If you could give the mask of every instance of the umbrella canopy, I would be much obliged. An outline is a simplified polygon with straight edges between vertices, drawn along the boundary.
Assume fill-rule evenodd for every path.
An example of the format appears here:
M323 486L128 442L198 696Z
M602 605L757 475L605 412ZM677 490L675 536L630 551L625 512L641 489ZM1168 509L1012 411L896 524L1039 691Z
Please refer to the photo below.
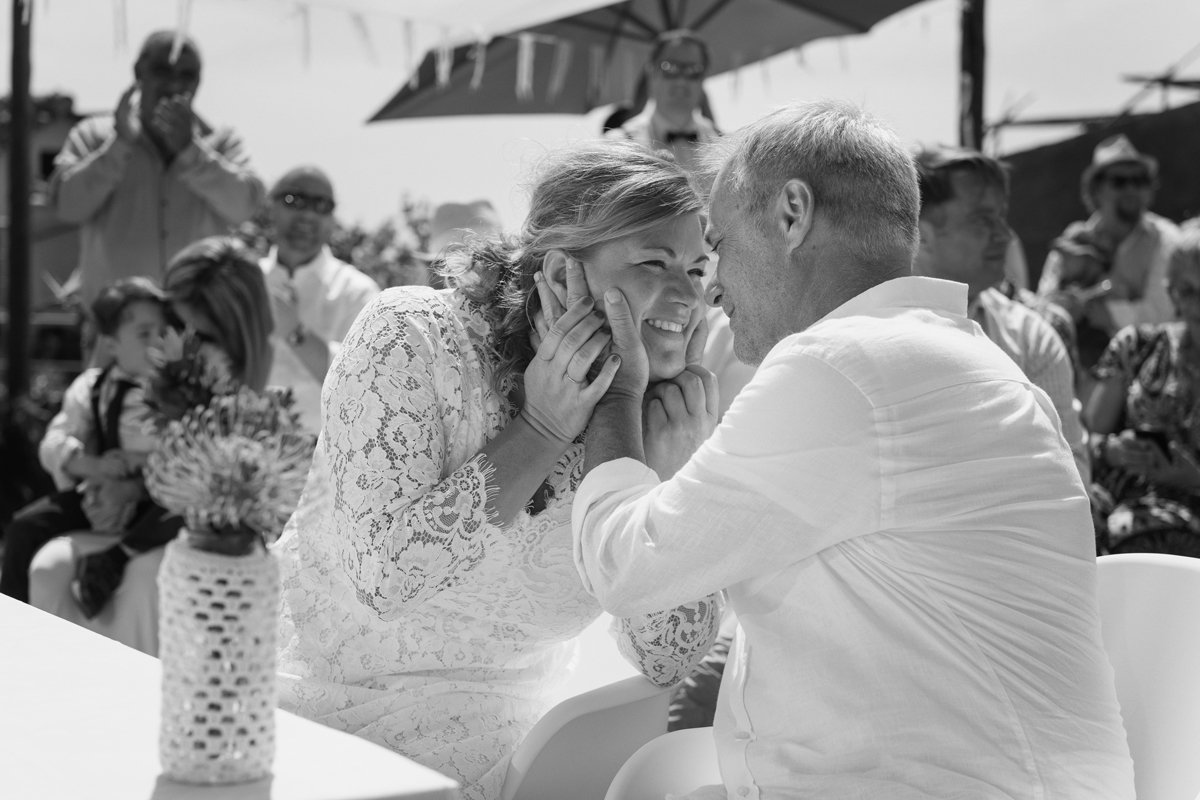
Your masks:
M508 28L490 28L500 33L486 43L465 43L428 52L413 77L372 117L371 121L460 115L546 113L583 114L600 105L628 100L655 38L661 31L689 27L708 42L712 57L710 73L715 76L820 38L866 32L878 21L920 0L628 0L613 3L594 0L563 0L550 6L558 16ZM488 2L489 19L504 18L495 11L503 2Z

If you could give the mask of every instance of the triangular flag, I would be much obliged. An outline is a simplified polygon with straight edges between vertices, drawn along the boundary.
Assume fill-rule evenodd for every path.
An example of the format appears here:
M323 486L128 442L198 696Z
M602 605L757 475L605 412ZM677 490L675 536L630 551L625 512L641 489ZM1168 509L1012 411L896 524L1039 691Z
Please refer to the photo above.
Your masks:
M523 101L531 100L533 96L533 74L535 41L533 33L520 33L518 37L518 52L515 89L517 98Z
M403 22L403 36L409 75L408 88L415 90L419 84L419 80L418 71L416 67L413 23L411 19L405 19Z
M169 62L173 64L177 61L182 50L189 29L192 5L191 0L178 0L178 19L173 43L169 58Z
M368 25L364 16L361 12L351 12L351 21L356 33L361 41L370 63L373 64L378 64L378 54L371 37Z
M473 53L474 64L470 87L472 91L478 90L482 84L485 70L486 58L487 49L489 42L481 38L474 44Z
M564 39L559 39L556 44L556 50L549 83L548 100L552 103L557 100L565 85L566 78L570 67L574 46L571 42Z
M442 28L441 37L435 51L435 64L436 86L445 87L449 82L451 73L453 52L450 42L450 34L448 28Z

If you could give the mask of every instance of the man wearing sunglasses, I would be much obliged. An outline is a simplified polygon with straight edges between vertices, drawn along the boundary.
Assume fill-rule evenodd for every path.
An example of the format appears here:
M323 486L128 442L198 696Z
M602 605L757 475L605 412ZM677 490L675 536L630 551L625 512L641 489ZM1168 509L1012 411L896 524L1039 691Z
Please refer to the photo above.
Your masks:
M175 31L155 31L145 40L133 68L134 82L124 91L113 114L87 118L73 128L56 160L49 188L50 203L61 220L81 225L79 265L70 282L82 304L89 304L105 287L122 278L144 276L160 282L165 266L180 249L201 237L223 233L251 216L261 204L265 188L251 167L239 137L229 129L213 129L194 113L192 103L201 81L201 57L196 43L184 36L177 49Z
M718 132L712 122L701 113L704 97L702 84L710 63L708 46L690 30L674 30L661 33L656 40L646 67L647 100L644 109L621 126L606 133L609 138L628 138L653 148L670 150L685 169L696 167L695 157L698 146L716 139Z
M268 384L292 388L302 423L314 433L320 430L320 393L323 380L334 355L359 312L381 290L372 278L334 256L328 245L335 228L333 212L336 206L332 183L324 172L315 166L298 166L281 177L270 192L268 218L273 246L261 263L271 298L274 323L274 360Z
M1174 223L1149 211L1157 184L1158 162L1151 156L1140 153L1125 135L1117 135L1100 142L1095 149L1092 162L1084 172L1081 183L1082 199L1091 216L1087 220L1074 222L1066 228L1061 239L1069 240L1085 232L1111 262L1107 277L1111 287L1105 295L1081 295L1077 300L1080 312L1110 335L1129 324L1167 322L1175 316L1165 283L1167 265L1179 231ZM1052 249L1046 260L1038 288L1039 295L1066 297L1085 291L1068 285L1063 273L1063 255Z

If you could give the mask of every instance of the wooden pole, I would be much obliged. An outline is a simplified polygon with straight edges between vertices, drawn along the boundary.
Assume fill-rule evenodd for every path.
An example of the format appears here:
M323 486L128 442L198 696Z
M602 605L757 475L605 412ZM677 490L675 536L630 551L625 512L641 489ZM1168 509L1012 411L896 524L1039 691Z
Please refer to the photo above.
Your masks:
M30 193L31 189L30 132L32 123L30 30L32 24L33 0L12 0L11 105L9 162L8 261L7 389L10 403L28 392L30 380L30 360L29 356L32 295L30 281Z
M961 0L960 93L960 145L982 151L984 131L985 40L985 20L986 0Z

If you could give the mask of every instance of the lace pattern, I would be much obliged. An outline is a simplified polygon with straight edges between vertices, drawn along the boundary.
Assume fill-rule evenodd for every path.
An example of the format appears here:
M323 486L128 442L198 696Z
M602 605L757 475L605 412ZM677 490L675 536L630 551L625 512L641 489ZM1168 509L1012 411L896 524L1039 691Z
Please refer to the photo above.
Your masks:
M571 659L575 637L602 612L579 580L572 557L569 508L582 471L582 444L571 446L546 479L551 492L545 509L502 528L487 517L490 468L479 450L507 424L512 412L490 386L489 328L481 313L455 291L408 287L385 291L365 309L348 334L326 380L323 398L325 424L304 495L279 544L283 581L280 633L280 703L284 708L383 744L460 781L466 798L497 798L511 751L546 708L546 699ZM720 611L714 598L621 623L622 652L658 684L675 682L706 652L715 636Z

